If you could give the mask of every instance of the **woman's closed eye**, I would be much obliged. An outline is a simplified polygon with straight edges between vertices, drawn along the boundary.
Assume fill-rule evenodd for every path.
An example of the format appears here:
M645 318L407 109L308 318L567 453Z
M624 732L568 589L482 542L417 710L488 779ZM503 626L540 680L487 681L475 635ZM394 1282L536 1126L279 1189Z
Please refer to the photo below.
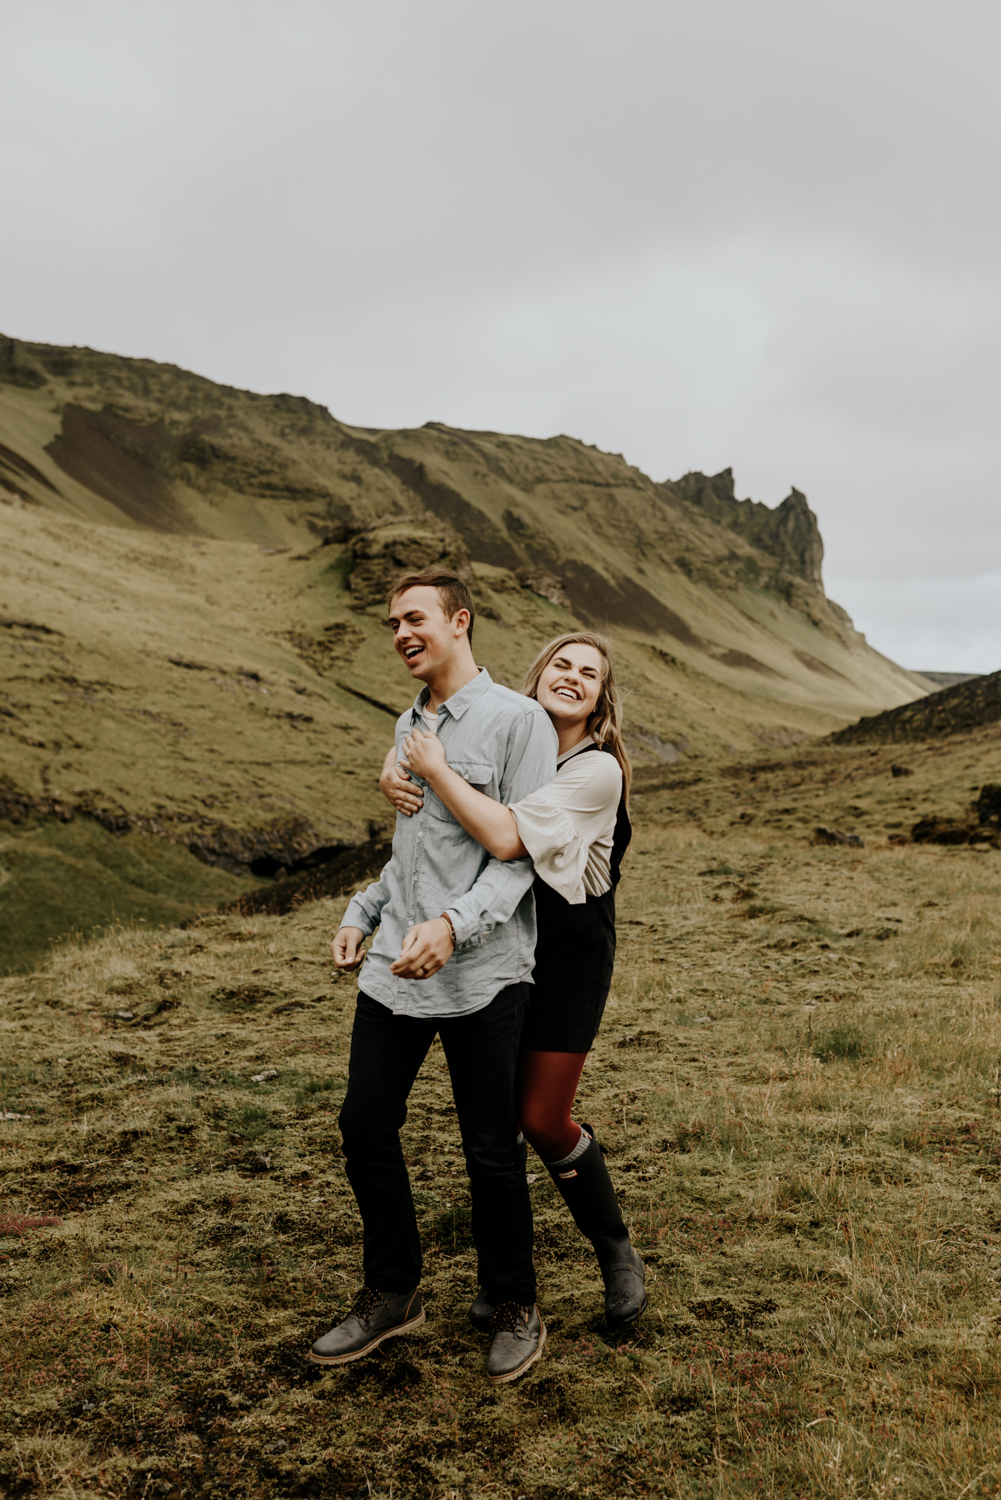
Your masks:
M597 669L583 664L576 669L581 677L596 681L600 679L600 673ZM555 657L552 664L559 672L575 671L572 661L564 657Z

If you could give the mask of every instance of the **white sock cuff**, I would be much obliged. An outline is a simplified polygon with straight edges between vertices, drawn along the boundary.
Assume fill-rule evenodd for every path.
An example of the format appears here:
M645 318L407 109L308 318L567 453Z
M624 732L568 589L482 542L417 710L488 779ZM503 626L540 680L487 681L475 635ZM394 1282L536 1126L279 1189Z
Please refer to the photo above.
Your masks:
M558 1161L546 1163L547 1167L558 1169L570 1166L586 1152L593 1138L581 1128L580 1140L568 1156Z

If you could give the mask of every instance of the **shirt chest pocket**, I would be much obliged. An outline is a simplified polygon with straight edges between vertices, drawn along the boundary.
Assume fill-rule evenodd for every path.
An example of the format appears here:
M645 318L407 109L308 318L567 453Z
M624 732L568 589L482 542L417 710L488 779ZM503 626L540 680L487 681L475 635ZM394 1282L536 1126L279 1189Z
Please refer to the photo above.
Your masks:
M495 768L489 763L464 759L449 760L449 766L474 788L481 792L486 792L495 778ZM430 794L430 811L433 817L443 822L449 823L458 827L458 821L436 794Z

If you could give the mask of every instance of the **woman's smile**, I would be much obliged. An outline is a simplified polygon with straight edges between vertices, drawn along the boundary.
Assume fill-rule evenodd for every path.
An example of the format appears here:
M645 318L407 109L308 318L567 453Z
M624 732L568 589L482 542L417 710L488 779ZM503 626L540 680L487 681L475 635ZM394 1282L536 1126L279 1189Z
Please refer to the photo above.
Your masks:
M585 725L596 709L604 673L603 659L596 649L584 643L573 643L555 655L542 671L538 684L537 699L554 720L558 720L564 724L580 722Z

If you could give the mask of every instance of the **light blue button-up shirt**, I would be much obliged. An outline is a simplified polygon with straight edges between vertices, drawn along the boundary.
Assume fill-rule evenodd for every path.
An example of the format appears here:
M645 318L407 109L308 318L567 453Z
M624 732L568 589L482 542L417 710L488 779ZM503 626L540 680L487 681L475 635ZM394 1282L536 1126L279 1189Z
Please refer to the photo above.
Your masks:
M397 814L392 857L377 881L350 901L341 925L358 927L367 935L379 928L360 975L360 987L367 995L399 1014L418 1017L444 1017L471 1013L486 1006L503 987L531 979L536 938L532 863L527 857L503 862L488 854L465 830L423 781L424 807L411 818ZM538 703L496 683L483 668L478 676L438 707L438 732L450 766L482 792L505 804L517 803L556 775L557 736L548 716ZM448 912L458 943L455 952L439 973L422 980L396 978L390 971L410 927ZM426 686L396 726L396 748L399 756L404 735L420 721L430 693Z

